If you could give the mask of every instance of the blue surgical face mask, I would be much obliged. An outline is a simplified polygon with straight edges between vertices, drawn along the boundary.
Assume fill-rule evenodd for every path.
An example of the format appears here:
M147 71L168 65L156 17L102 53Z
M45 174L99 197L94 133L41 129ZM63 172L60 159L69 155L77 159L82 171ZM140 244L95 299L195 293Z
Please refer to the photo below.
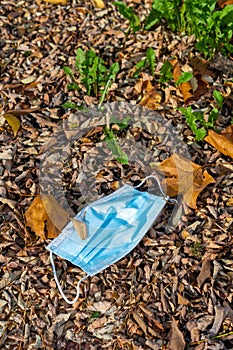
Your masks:
M84 208L74 217L80 224L80 230L84 229L87 235L86 239L81 238L83 232L77 232L72 222L65 227L59 236L54 239L47 247L49 251L55 279L59 290L61 294L67 303L72 304L78 300L80 283L89 276L93 276L119 260L127 254L138 244L157 218L169 198L165 196L157 178L154 176L149 176L136 187L125 185L113 193L90 204ZM83 270L87 275L79 281L77 288L77 294L73 302L67 299L62 290L57 277L53 257L53 253L69 261ZM158 196L137 190L147 179L152 177L155 178L158 182L163 197Z

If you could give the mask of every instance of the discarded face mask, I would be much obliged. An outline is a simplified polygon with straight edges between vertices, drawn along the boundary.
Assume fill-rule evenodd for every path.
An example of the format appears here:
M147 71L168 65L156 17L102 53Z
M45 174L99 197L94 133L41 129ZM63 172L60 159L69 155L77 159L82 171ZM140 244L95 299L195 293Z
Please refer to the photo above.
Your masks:
M73 304L78 300L80 283L89 276L93 276L119 260L131 251L141 240L157 218L164 207L167 201L176 202L165 195L156 176L151 175L147 177L136 187L125 185L113 193L102 198L88 205L79 212L75 217L63 230L60 235L53 240L47 247L50 252L50 257L55 280L62 296L68 304ZM77 289L77 295L73 301L68 300L63 292L57 277L53 257L53 253L69 261L80 268L88 274L78 282ZM136 190L149 178L156 179L163 197Z

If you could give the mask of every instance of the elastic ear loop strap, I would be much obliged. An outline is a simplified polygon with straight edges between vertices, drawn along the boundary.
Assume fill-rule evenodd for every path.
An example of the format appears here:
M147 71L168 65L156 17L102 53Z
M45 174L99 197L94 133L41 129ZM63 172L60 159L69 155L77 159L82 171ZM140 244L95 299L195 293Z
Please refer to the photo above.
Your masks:
M152 178L156 180L158 184L160 191L163 196L165 200L173 203L175 203L178 201L175 199L171 199L168 195L167 197L163 190L160 182L158 178L154 175L150 175L148 176L140 182L141 183L133 188L137 188L143 185L147 180L147 179Z
M82 282L90 276L88 275L87 275L80 279L78 283L76 288L77 290L76 296L74 300L72 301L68 299L67 298L64 293L61 286L57 276L56 269L53 257L53 254L51 250L50 252L50 259L54 276L54 278L60 293L63 298L66 302L67 303L71 305L75 303L79 298L80 290L80 286L81 282Z

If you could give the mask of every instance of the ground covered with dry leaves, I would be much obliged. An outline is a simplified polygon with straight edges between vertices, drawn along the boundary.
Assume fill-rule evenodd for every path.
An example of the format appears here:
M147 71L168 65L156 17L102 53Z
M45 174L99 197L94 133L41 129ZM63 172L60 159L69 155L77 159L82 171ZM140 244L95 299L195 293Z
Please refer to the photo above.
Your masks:
M97 8L89 1L70 0L69 4L54 5L42 0L12 1L1 0L0 17L0 107L2 115L7 113L16 117L20 122L7 123L7 118L1 117L0 186L1 231L0 236L0 348L13 350L28 349L83 349L129 349L216 350L233 348L233 257L232 253L233 203L233 171L232 159L228 154L224 154L205 141L197 142L177 108L183 105L186 95L173 83L159 84L159 73L165 60L176 59L181 67L189 65L199 79L199 87L188 102L198 110L214 105L213 90L217 89L226 96L226 101L217 121L218 130L222 131L230 125L232 117L232 60L217 53L210 62L203 61L196 51L193 37L180 37L165 30L162 26L153 31L140 31L125 38L123 31L127 29L127 23L109 1L104 9ZM183 203L182 216L175 229L168 231L164 230L173 208L169 205L138 246L124 258L97 275L84 281L79 301L71 307L61 298L55 283L46 246L51 240L46 237L39 237L26 225L25 214L39 191L39 168L45 144L56 130L58 125L80 112L63 108L62 104L68 101L89 106L98 102L98 96L87 96L84 89L77 91L67 91L68 78L62 69L63 65L73 66L77 47L85 50L92 48L109 65L117 61L121 68L107 96L107 102L140 102L155 111L167 123L176 127L194 163L206 170L213 179L200 193L195 204ZM70 151L69 162L64 165L64 186L73 209L77 210L77 190L73 185L78 176L76 163L94 150L96 134L101 138L102 129L93 129ZM98 194L107 194L119 187L124 179L134 185L144 178L143 167L128 166L112 162L107 169L97 169L96 178ZM56 264L60 278L67 294L73 296L75 292L73 287L83 273L79 268L57 257ZM135 79L132 74L135 64L144 58L148 47L154 48L157 62L154 77L145 71ZM149 10L151 2L128 1L143 20ZM149 134L134 129L134 135L143 141L145 145L152 144L155 150L160 143ZM156 152L153 160L158 163L173 155L164 142ZM161 130L161 135L166 135L166 128Z

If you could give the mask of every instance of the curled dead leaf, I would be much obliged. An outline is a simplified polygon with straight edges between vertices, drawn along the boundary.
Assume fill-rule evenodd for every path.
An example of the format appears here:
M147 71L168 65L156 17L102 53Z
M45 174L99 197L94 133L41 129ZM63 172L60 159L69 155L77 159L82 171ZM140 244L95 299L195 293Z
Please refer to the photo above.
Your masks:
M220 152L225 155L230 157L233 158L233 141L231 138L231 132L225 131L225 133L219 134L212 130L208 130L208 134L205 138L204 140L210 144Z
M168 350L184 350L186 344L182 333L179 329L177 325L177 323L173 317L172 319L171 328L171 332L168 346Z
M196 201L198 196L203 189L208 185L215 182L212 176L205 170L200 166L194 163L182 156L177 154L173 154L172 156L162 162L156 169L161 172L166 176L162 183L163 187L165 187L167 191L168 196L176 196L182 193L184 202L191 208L196 209Z
M210 277L211 273L211 264L209 260L204 260L202 264L201 270L197 278L198 287L200 288L202 285L206 280L206 279Z
M135 91L139 94L143 94L143 96L139 104L147 108L154 110L158 109L158 108L160 105L162 98L160 94L161 93L158 93L152 84L150 80L146 80L143 78L141 78L135 85L134 87Z
M74 219L71 219L71 221L76 231L81 239L84 240L87 238L87 227L85 223L76 219L72 218Z
M233 4L233 0L218 0L218 5L222 8L227 5L232 5Z
M25 114L37 112L43 110L40 108L32 108L28 109L22 109L8 110L7 114L11 114L15 116L18 116L25 115Z
M60 232L65 225L68 221L68 216L66 212L59 204L52 195L38 195L33 201L30 206L27 210L25 214L26 222L26 226L30 227L35 234L43 239L49 238L53 238L57 237Z
M233 124L230 125L223 130L221 134L223 135L228 139L233 142Z
M190 82L187 82L179 84L179 87L183 95L184 101L184 103L187 103L193 100L192 86L191 86ZM182 74L181 67L179 63L180 62L177 62L174 67L173 72L173 76L176 83Z

